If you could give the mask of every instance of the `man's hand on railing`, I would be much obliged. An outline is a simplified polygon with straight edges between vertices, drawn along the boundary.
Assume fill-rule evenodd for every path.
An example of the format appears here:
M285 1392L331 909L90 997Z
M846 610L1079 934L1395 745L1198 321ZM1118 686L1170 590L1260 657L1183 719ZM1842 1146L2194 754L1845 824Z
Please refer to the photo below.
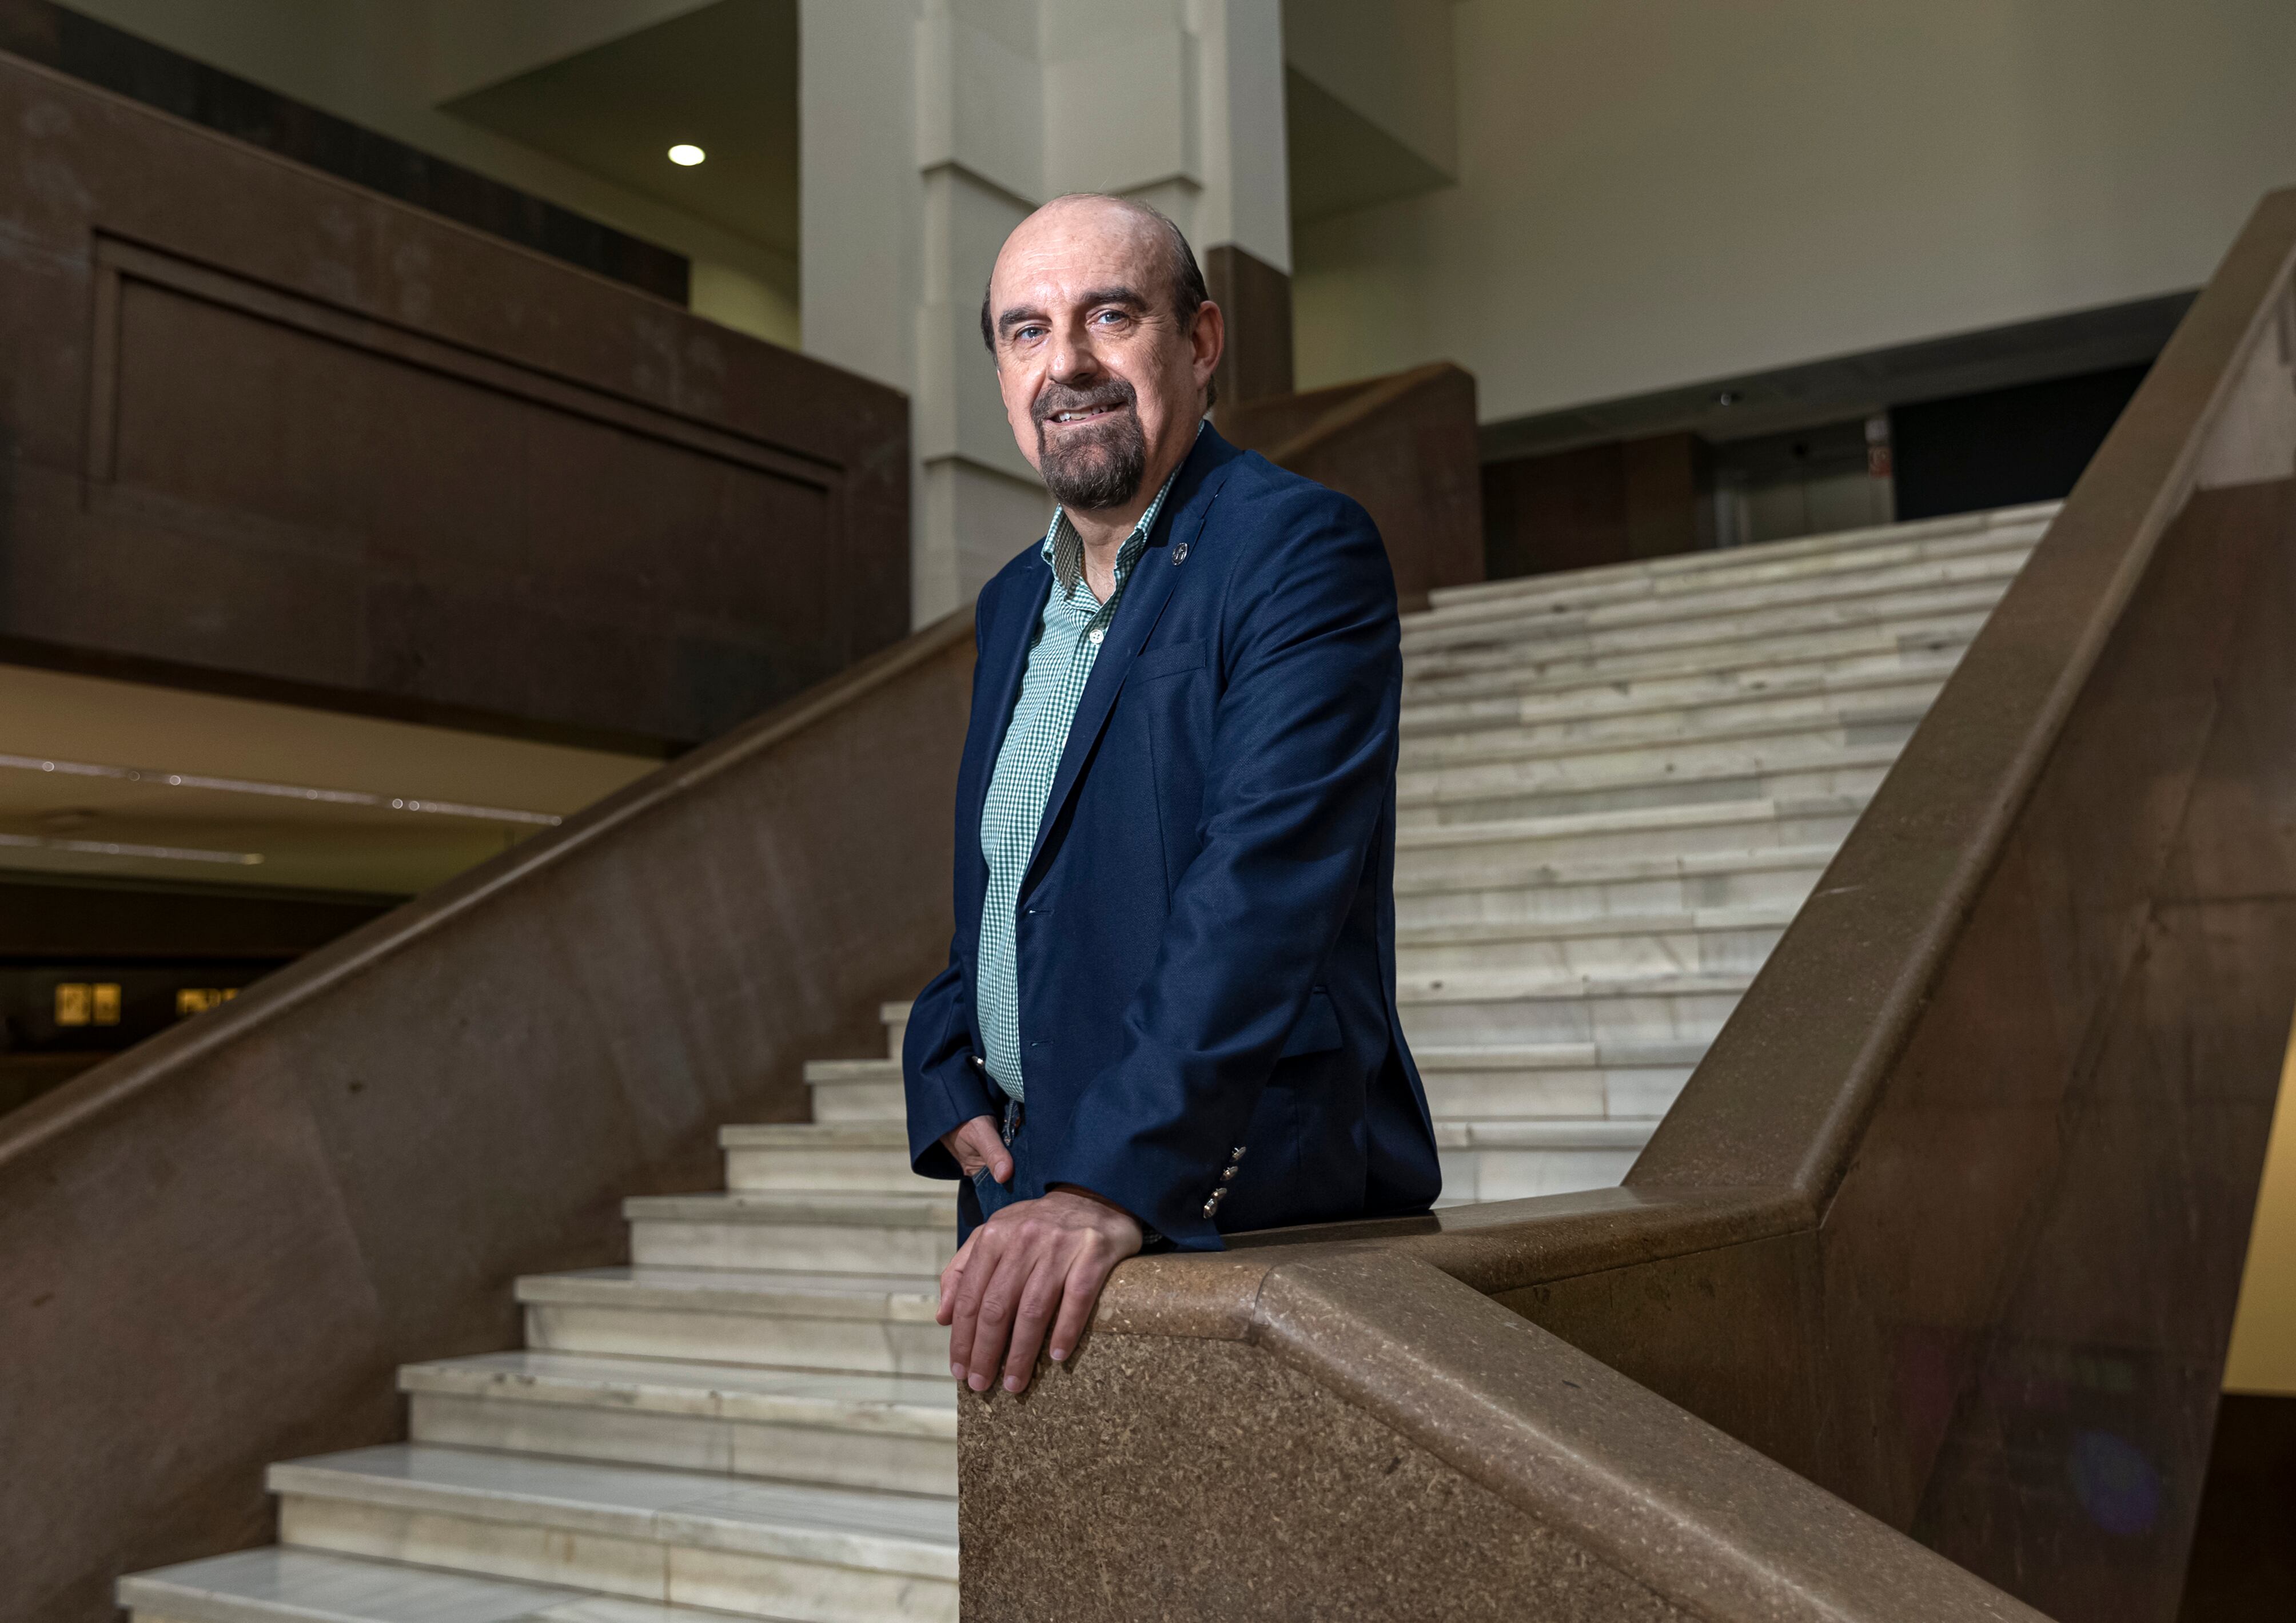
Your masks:
M1050 1357L1062 1363L1072 1351L1115 1265L1143 1248L1143 1228L1129 1214L1086 1190L1058 1185L1041 1198L1004 1207L975 1230L942 1273L938 1322L951 1327L951 1374L977 1392L988 1390L1002 1367L1004 1389L1015 1394L1026 1388L1050 1326Z

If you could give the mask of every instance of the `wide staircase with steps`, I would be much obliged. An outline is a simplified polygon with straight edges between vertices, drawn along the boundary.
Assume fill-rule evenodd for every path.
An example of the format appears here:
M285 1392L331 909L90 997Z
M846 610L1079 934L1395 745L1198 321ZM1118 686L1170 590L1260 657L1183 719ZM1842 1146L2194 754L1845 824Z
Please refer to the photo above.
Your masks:
M1623 1175L2055 510L2039 507L1451 590L1407 622L1397 893L1399 1001L1434 1112L1449 1204L1599 1188ZM954 1190L907 1171L898 1057L906 1007L886 1006L887 1057L812 1064L812 1124L726 1128L726 1191L630 1200L631 1266L521 1280L527 1349L405 1368L411 1442L275 1466L281 1544L123 1579L119 1601L146 1623L296 1619L463 1623L531 1619L635 1623L714 1615L851 1623L956 1617L955 1399L934 1313L936 1274L954 1241Z

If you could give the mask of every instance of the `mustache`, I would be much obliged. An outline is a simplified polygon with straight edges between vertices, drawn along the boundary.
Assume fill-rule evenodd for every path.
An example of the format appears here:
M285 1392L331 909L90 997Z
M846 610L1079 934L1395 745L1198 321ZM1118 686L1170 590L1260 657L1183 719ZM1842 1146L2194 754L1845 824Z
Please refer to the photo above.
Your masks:
M1079 388L1054 382L1046 383L1031 406L1032 418L1040 428L1060 412L1133 408L1136 403L1136 393L1132 385L1123 380L1112 378L1089 387Z

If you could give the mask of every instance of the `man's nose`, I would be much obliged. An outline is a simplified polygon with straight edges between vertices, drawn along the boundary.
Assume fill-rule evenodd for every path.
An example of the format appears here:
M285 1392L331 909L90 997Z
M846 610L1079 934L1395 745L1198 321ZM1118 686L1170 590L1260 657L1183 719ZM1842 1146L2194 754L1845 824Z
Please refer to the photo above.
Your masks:
M1063 384L1079 385L1096 381L1103 372L1087 332L1079 325L1060 328L1056 333L1050 365L1050 375Z

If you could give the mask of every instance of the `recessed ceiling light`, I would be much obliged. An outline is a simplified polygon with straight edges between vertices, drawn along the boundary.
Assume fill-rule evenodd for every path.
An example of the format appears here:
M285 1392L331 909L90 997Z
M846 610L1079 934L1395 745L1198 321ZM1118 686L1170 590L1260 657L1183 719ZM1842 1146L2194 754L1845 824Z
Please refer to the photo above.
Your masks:
M700 146L690 144L679 144L668 148L668 156L671 161L682 167L692 167L699 165L705 161L706 153Z

